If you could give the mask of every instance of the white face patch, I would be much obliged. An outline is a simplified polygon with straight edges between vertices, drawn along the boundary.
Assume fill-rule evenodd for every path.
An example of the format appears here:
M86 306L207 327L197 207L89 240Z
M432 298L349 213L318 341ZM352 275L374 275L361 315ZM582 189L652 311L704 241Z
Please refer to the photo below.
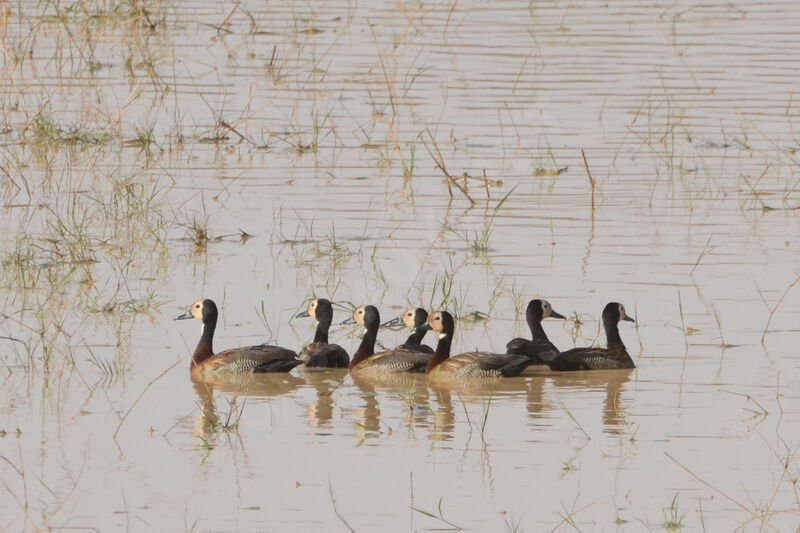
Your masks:
M189 311L193 317L199 320L203 320L203 310L205 299L200 299L190 305Z
M403 314L402 319L405 326L409 328L413 328L415 326L414 321L416 309L407 309Z
M624 306L621 304L619 304L619 308L620 320L621 320L625 319L627 315L626 314Z

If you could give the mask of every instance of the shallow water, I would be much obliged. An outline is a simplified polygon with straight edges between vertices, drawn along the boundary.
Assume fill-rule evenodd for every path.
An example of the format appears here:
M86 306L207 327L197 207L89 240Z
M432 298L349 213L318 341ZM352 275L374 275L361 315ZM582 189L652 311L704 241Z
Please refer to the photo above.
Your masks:
M799 11L793 2L653 2L636 6L598 2L461 2L433 4L328 2L261 6L217 2L145 3L147 14L120 3L3 5L2 152L2 278L0 426L0 530L264 531L469 529L487 531L791 530L800 520L796 454L800 440L797 347L800 300L796 286L800 221L795 129ZM172 321L179 308L203 296L220 306L217 349L270 341L298 350L314 336L311 319L291 319L313 293L339 302L334 324L347 317L349 306L373 302L386 320L410 305L447 308L459 316L454 350L503 350L507 340L525 333L524 306L532 297L542 296L571 321L545 321L547 335L561 349L603 341L596 322L606 301L621 301L638 322L619 329L638 367L635 371L560 374L532 367L522 377L441 388L417 378L381 384L352 378L345 371L301 371L232 383L192 383L187 369L200 324ZM335 324L331 340L355 351L360 331ZM379 342L391 347L405 339L402 331L381 330ZM449 186L437 162L467 190ZM597 184L593 193L581 151Z

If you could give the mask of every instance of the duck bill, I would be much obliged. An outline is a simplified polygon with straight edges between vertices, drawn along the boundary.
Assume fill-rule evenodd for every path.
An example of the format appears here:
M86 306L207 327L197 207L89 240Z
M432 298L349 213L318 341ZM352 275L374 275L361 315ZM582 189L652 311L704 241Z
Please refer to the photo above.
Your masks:
M340 325L349 325L356 324L356 321L351 317L349 317L341 322Z
M623 319L625 321L627 321L635 323L635 319L631 317L626 315Z
M194 317L191 312L188 310L173 319L176 321L179 320L191 319L195 318Z
M396 317L392 319L382 324L381 323L381 327L386 327L390 328L397 327L403 325L403 321L400 317Z
M295 315L295 318L305 318L310 317L310 315L307 310L305 310L300 312Z
M564 320L567 318L553 310L551 310L549 317L550 318L562 319Z

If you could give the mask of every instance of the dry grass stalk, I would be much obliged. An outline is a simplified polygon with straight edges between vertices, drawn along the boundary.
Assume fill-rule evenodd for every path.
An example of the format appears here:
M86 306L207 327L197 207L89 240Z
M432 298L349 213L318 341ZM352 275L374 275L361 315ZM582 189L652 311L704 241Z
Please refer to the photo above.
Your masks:
M434 149L432 150L427 141L423 137L422 140L423 144L437 167L445 176L447 180L450 195L452 198L452 189L450 188L451 184L460 190L464 195L472 204L477 203L469 194L464 186L460 185L448 171L445 164L443 157L433 136L428 128L426 128L426 132ZM468 177L467 173L463 173L463 177Z
M585 153L583 149L581 149L581 153L586 171L590 182L591 188L591 207L594 212L595 206L595 191L596 183L591 173Z
M776 304L774 308L770 308L769 317L765 326L761 339L761 343L763 344L772 319L775 313L791 289L800 282L800 276L798 276L785 290L780 298Z

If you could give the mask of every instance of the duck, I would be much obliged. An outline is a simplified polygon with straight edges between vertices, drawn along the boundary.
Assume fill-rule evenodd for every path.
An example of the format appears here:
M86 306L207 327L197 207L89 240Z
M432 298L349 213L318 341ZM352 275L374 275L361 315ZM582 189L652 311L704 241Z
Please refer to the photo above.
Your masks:
M437 332L439 337L436 349L429 361L426 368L426 373L429 378L439 377L466 378L512 377L517 376L528 366L532 363L532 359L524 355L516 354L501 354L485 352L465 352L450 358L451 343L454 331L454 319L448 311L438 311L431 314L427 320L433 331Z
M230 349L215 354L213 350L213 339L218 317L217 305L211 299L200 299L191 305L187 311L174 319L177 320L197 318L202 322L201 337L193 354L190 367L191 375L196 378L229 376L256 373L287 372L302 362L293 350L277 346L266 344Z
M339 345L328 343L328 333L333 317L333 308L331 302L324 298L314 298L307 304L307 310L297 314L295 318L311 317L318 321L315 336L313 342L305 346L297 356L306 367L348 368L350 360L348 353Z
M361 342L350 363L349 369L352 374L371 375L382 375L400 373L423 373L432 354L408 349L397 349L378 353L374 353L374 348L377 335L377 331L380 326L380 316L377 308L371 305L363 305L354 309L353 318L357 324L364 326L365 332Z
M541 324L542 320L546 318L566 319L563 315L557 313L547 301L542 299L531 299L526 308L526 320L531 332L532 340L521 338L513 338L506 346L506 353L524 355L533 359L533 364L545 364L559 354L559 351L548 338Z
M423 308L417 307L413 307L405 310L398 321L397 317L381 326L387 326L398 325L402 322L406 327L411 329L411 333L405 342L394 349L396 350L405 350L432 354L434 350L429 346L421 343L427 333L431 328L427 322L428 312Z
M602 314L602 319L607 341L607 348L597 347L575 348L561 353L548 363L552 370L565 371L611 369L634 369L635 365L624 345L619 334L618 325L620 321L636 322L633 318L628 316L623 305L617 302L610 302L605 307Z

